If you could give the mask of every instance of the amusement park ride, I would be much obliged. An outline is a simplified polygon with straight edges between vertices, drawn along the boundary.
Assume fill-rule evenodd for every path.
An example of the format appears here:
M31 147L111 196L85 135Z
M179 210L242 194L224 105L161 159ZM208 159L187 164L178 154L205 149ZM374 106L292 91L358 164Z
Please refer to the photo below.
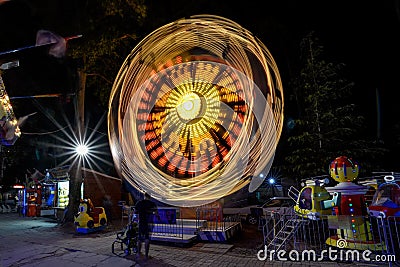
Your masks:
M400 181L395 181L394 176L385 176L385 182L378 186L371 204L367 203L366 194L371 188L364 185L360 185L355 183L359 173L359 165L351 159L341 155L332 161L329 169L330 175L338 184L332 187L324 187L330 181L327 179L323 180L317 179L307 181L304 186L297 195L297 200L294 210L297 215L303 218L314 220L327 220L330 229L336 229L336 235L332 235L326 240L326 244L333 246L339 246L339 240L346 240L344 248L340 242L340 248L363 249L384 248L385 244L379 241L375 241L372 231L372 226L367 216L385 218L400 216Z
M37 34L36 45L28 46L5 52L0 52L0 139L1 145L8 146L14 145L15 141L21 136L20 126L27 118L35 113L30 114L19 119L17 119L15 115L1 75L1 71L19 66L18 54L25 50L29 50L37 48L48 48L48 53L53 56L59 58L65 55L67 41L73 39L81 37L80 35L64 38L45 30L40 30ZM103 207L94 207L90 199L82 199L79 207L79 211L75 218L74 222L78 233L88 233L104 229L107 223L107 218ZM42 195L41 185L21 190L24 200L26 196L27 217L36 217L41 215ZM59 188L58 201L58 208L65 209L68 200L65 199L68 193L60 194L63 192L67 192L65 188ZM54 97L60 96L60 94L49 94L45 95L20 97L19 98ZM59 181L59 185L69 182L67 181Z
M103 207L94 207L92 201L89 199L81 199L80 201L79 210L78 214L74 217L74 223L76 227L76 232L80 233L85 234L105 229L107 222L107 218Z
M327 178L322 180L317 178L318 179L310 180L306 181L304 187L300 190L296 204L294 208L296 214L303 218L317 220L322 216L332 214L332 208L336 206L340 201L340 194L335 193L332 197L323 185L329 182Z
M59 58L65 55L67 41L73 39L81 37L81 35L63 38L51 32L44 30L39 30L37 33L35 45L18 48L10 51L0 52L0 139L1 145L10 146L14 144L21 134L20 127L25 120L30 116L36 114L34 113L30 114L17 119L14 113L11 103L10 98L7 93L5 87L1 74L2 71L17 67L19 67L19 55L26 50L30 50L40 48L48 48L48 54ZM50 97L59 96L59 94L49 94L51 95L32 96L28 96L29 98L40 97Z
M330 175L335 181L339 182L336 186L327 188L328 192L332 194L337 193L341 195L341 200L334 209L334 215L339 215L335 217L328 217L328 223L337 226L337 235L329 237L326 243L335 246L338 244L338 240L342 239L346 240L346 244L347 248L362 248L367 249L378 246L373 239L370 222L365 220L365 216L368 214L364 196L368 190L367 186L359 185L353 182L357 179L359 172L359 164L346 157L342 156L332 161L330 165Z
M21 133L20 128L21 121L17 120L15 115L7 93L5 89L4 83L0 73L0 118L1 116L0 123L1 123L0 136L1 144L9 146L14 144L16 140L20 137ZM1 67L1 69L5 68L4 63Z
M385 182L378 187L374 196L371 204L368 209L370 216L380 217L384 218L393 217L400 217L400 181L395 181L394 176L385 176L384 178Z

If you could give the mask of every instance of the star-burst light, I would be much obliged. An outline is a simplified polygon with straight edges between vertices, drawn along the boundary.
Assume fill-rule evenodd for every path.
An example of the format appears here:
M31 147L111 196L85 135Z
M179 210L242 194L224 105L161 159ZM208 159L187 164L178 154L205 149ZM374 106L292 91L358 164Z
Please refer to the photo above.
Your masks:
M110 166L112 164L104 158L107 154L103 149L108 146L108 143L104 141L104 137L102 134L98 134L98 128L105 119L101 119L97 124L95 128L91 129L86 125L85 129L82 130L74 131L72 127L68 127L69 131L65 129L63 131L65 138L55 135L53 136L62 144L56 147L64 152L58 156L65 159L59 164L62 165L73 163L70 165L79 164L79 166L87 167L91 169L96 169L103 170L100 163Z
M89 127L89 121L83 126L79 123L77 114L74 117L75 122L71 124L65 113L63 111L62 113L64 120L67 124L67 126L62 126L60 122L53 116L42 106L36 101L37 106L42 112L58 129L51 135L57 140L57 144L53 143L41 143L41 145L54 148L59 153L55 153L54 157L58 160L57 165L62 166L67 165L84 167L92 169L96 169L104 172L103 165L112 166L112 162L106 159L109 154L104 148L108 148L108 143L106 138L106 134L99 132L99 128L104 121L105 116L101 117L93 129ZM77 167L76 170L75 176L77 178L79 169Z
M81 156L85 157L89 152L89 147L85 144L78 144L78 145L75 149L77 154L80 156Z

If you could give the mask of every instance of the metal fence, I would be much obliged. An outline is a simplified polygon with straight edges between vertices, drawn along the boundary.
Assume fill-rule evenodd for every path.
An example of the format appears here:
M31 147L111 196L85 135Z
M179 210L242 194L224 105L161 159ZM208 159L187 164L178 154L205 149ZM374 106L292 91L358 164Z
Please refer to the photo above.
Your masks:
M180 208L170 207L158 207L158 213L159 217L155 219L154 223L152 225L152 239L175 242L183 241L187 239L191 239L200 232L210 231L206 234L211 234L214 241L221 241L231 236L236 229L231 229L235 226L240 223L240 219L239 215L225 216L222 215L222 209L220 208L201 207L196 209L193 217L187 215L183 216ZM126 217L128 217L128 222L133 219L137 219L137 215L133 215L134 207L123 206L123 213L122 220Z
M181 213L179 208L169 207L158 207L158 212L162 217L161 221L156 218L155 219L154 223L152 223L152 234L156 236L172 237L179 238L183 238L184 230L184 221L181 217ZM128 225L135 220L139 222L138 214L134 214L135 210L135 206L122 205L122 219L121 223L123 224L124 218L128 218L127 225ZM170 218L167 218L169 214Z
M207 208L196 208L196 214L197 226L204 230L208 230L223 231L227 230L233 224L241 222L240 216L235 214L236 215L223 216L221 208L212 208L207 207Z
M269 256L275 259L278 255L277 252L281 250L288 255L292 252L292 256L313 256L322 261L345 261L374 262L374 264L386 264L399 266L400 260L400 217L387 217L387 218L367 216L355 216L337 215L321 216L317 221L299 216L294 213L284 215L274 214L269 214L264 218L263 233L265 250L269 252ZM332 252L336 253L332 259L328 252Z
M168 237L172 237L184 239L184 220L182 220L180 210L179 208L163 207L159 207L158 210L158 214L162 214L162 215L164 219L153 224L153 235ZM171 218L167 219L166 220L165 215L166 213L168 217L168 213L170 213Z
M209 242L225 242L232 238L238 232L240 232L241 228L241 220L239 215L223 216L221 208L200 207L196 209L196 224L199 230L199 240L205 240Z

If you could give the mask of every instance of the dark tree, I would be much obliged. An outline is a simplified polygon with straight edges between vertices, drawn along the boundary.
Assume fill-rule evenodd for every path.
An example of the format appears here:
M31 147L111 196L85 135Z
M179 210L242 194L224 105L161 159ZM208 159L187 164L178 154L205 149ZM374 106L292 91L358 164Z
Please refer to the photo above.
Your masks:
M98 1L88 0L79 2L78 28L83 36L78 42L73 42L69 48L69 53L71 57L80 62L78 65L79 81L77 91L77 112L78 118L76 127L79 136L79 129L83 129L86 125L84 121L84 106L97 107L106 111L109 97L113 82L123 62L136 43L138 36L138 32L142 22L146 15L146 7L143 0L118 0ZM71 170L72 176L70 183L70 189L69 207L66 217L66 221L73 221L74 215L78 209L80 194L80 187L83 178L80 174L80 166L75 166L76 170Z
M107 108L110 92L115 78L123 62L140 38L140 33L143 22L146 16L146 7L143 0L113 0L101 1L87 0L85 1L78 1L77 13L78 12L76 31L83 36L72 42L68 48L68 55L79 62L78 67L87 75L86 86L86 94L95 98L90 98L98 102L92 104L99 105L104 109Z
M288 138L289 150L285 159L288 164L286 171L299 178L328 174L329 163L335 158L342 155L348 156L359 162L362 171L376 166L371 166L375 159L383 155L384 150L368 140L368 135L365 130L365 120L358 110L356 96L352 95L354 84L345 78L345 65L328 62L323 59L323 47L312 32L301 41L301 68L297 78L292 82L293 92L293 103L297 103L297 117L294 121L294 127Z

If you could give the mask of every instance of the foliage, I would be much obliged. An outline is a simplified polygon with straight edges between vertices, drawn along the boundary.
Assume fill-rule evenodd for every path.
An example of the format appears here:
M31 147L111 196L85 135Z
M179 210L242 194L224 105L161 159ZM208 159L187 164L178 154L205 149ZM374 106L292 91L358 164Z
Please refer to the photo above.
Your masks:
M294 120L295 126L288 139L290 151L284 159L288 164L287 171L299 178L328 174L329 163L335 158L342 155L348 156L359 162L364 170L372 167L374 160L383 154L384 150L367 140L368 136L364 132L365 119L358 112L355 98L352 94L354 83L348 81L344 76L345 65L326 62L323 58L323 49L314 33L311 33L301 41L302 69L292 84L294 92L293 96L296 100L298 107L297 119Z
M101 1L87 0L80 2L79 32L82 36L79 41L73 41L68 49L69 53L72 58L81 60L80 67L89 77L86 86L87 92L97 97L103 106L106 107L108 103L109 94L111 90L113 81L116 76L119 69L126 57L134 46L138 38L138 32L146 16L146 7L143 0L113 0Z
M101 1L88 0L84 1L80 1L79 32L83 36L78 42L72 42L68 50L71 57L78 61L78 69L80 79L77 91L78 114L84 112L83 105L89 106L94 113L96 108L94 107L100 103L105 111L108 104L109 96L114 80L121 65L135 44L140 26L146 16L146 7L143 0L113 0ZM70 184L70 194L68 211L65 216L68 222L73 221L74 215L78 208L80 195L80 188L82 181L80 166L76 165L72 167L71 173L75 173L75 179L71 179ZM82 127L84 127L83 121L80 121ZM84 97L87 99L83 103Z

